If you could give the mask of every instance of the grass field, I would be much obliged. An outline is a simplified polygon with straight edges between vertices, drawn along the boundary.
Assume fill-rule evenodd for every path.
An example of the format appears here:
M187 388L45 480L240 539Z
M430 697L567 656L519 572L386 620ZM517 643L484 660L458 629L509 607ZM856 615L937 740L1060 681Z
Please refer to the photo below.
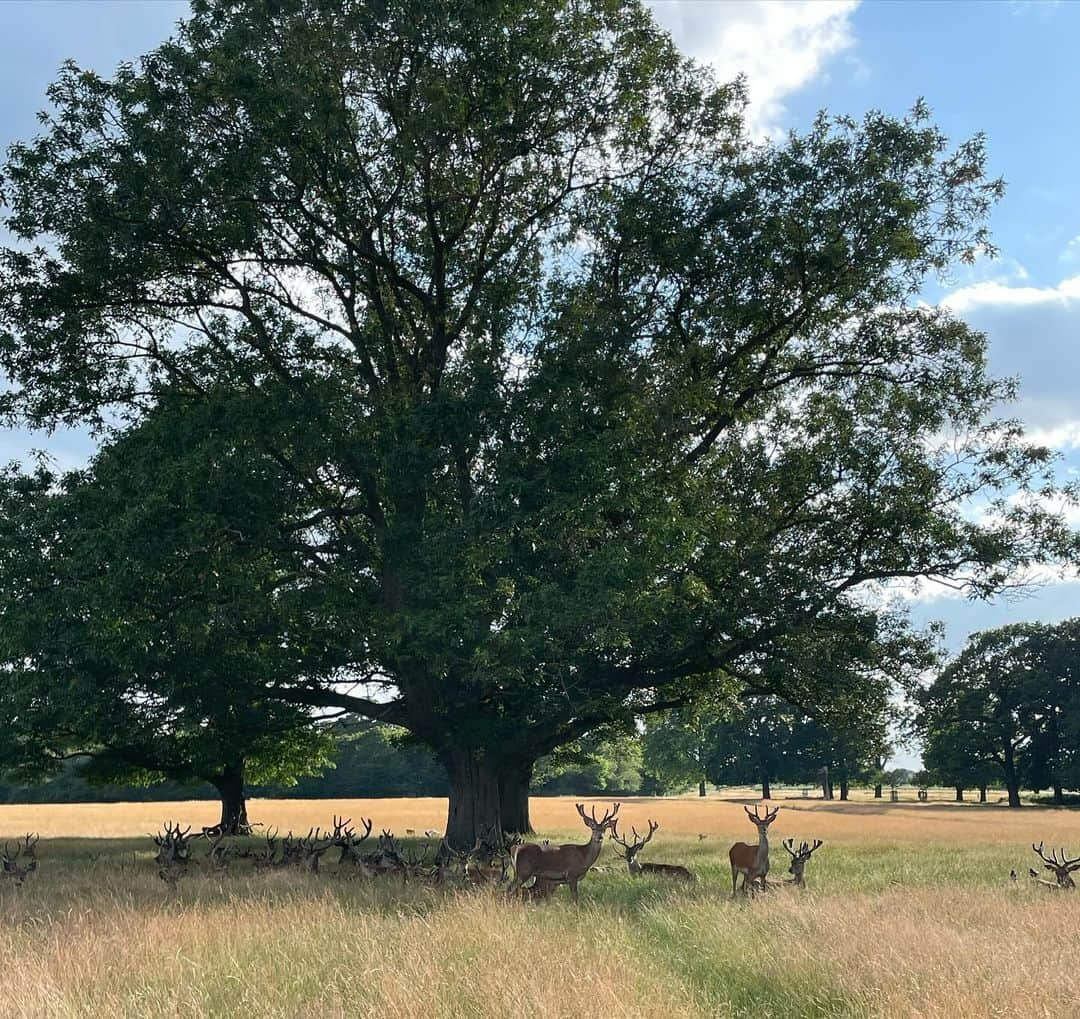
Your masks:
M608 847L584 883L578 908L560 891L555 901L508 905L495 890L444 891L394 879L347 881L329 855L320 874L254 873L240 860L225 879L199 870L172 892L157 878L148 833L169 816L197 825L214 822L214 803L0 806L0 838L40 830L39 872L22 888L0 883L0 1016L382 1016L762 1017L901 1016L1080 1016L1080 977L1076 957L1080 894L1053 894L1008 880L1010 867L1026 875L1032 838L1080 851L1080 812L1034 808L785 800L773 830L773 877L787 866L780 840L789 835L827 841L807 869L808 891L783 890L748 901L732 901L726 852L733 839L755 840L738 801L712 797L623 802L624 828L653 816L663 825L642 859L687 864L699 877L692 887L630 876ZM252 819L303 831L343 811L399 832L443 827L444 800L253 801ZM586 840L570 798L534 799L533 820L543 835Z

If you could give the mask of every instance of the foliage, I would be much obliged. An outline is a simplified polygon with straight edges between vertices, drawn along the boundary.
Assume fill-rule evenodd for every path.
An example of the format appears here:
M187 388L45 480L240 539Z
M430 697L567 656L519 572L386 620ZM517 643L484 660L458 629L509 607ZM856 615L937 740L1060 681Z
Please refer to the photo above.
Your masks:
M1012 806L1019 806L1019 787L1053 786L1059 799L1062 787L1080 780L1076 765L1080 752L1080 734L1074 721L1080 708L1080 622L1068 620L1056 625L1019 624L976 634L921 695L920 727L924 742L926 763L937 779L957 785L984 785L995 776L1004 778Z
M640 2L282 0L197 0L175 39L107 79L69 64L52 87L40 137L13 148L2 173L3 224L18 241L0 256L0 365L13 383L3 403L18 421L135 424L162 402L248 407L242 429L224 421L279 488L253 541L274 550L284 534L305 568L329 579L326 606L366 687L348 692L305 658L298 676L271 675L267 693L288 704L347 710L405 726L450 768L454 837L464 842L492 821L500 768L510 759L534 760L602 725L692 702L728 677L797 705L831 701L849 677L791 676L790 665L875 636L865 590L895 577L946 576L976 595L995 592L1026 564L1075 554L1075 537L1047 507L1054 488L1044 473L1049 454L991 415L1013 386L987 378L983 336L916 300L926 275L990 250L984 220L1002 185L985 177L981 138L950 147L920 103L908 117L819 118L807 132L761 147L742 132L743 84L720 85L679 54ZM976 495L994 510L975 522L965 508Z
M265 542L268 527L275 528L279 511L275 501L285 489L272 477L259 475L228 417L240 408L228 400L216 405L164 406L103 448L86 470L58 476L42 466L31 476L9 469L0 486L0 593L3 609L0 655L5 665L0 698L6 733L0 764L26 777L41 778L74 753L82 756L81 772L93 783L209 780L233 768L254 781L286 784L325 765L328 739L303 709L266 696L266 687L306 669L329 673L335 665L333 645L316 587L297 578Z

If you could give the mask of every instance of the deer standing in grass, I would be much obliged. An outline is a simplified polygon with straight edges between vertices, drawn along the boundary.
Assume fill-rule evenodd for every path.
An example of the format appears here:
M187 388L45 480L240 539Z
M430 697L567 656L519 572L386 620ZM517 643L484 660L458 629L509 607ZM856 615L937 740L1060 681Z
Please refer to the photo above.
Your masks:
M617 827L612 827L611 837L619 845L623 847L623 853L616 849L616 855L627 862L629 873L633 875L649 874L694 881L694 875L684 866L655 863L642 863L637 860L638 855L660 827L658 823L650 819L648 823L649 829L648 835L642 838L632 826L633 843L629 843L618 834Z
M732 896L736 895L738 877L741 873L743 877L742 890L745 895L753 885L760 880L762 889L766 887L766 877L769 867L768 827L776 818L779 808L767 809L762 817L756 804L753 813L749 807L744 806L748 819L756 826L759 839L757 846L739 842L735 843L729 851L733 886Z
M782 845L792 858L789 873L794 876L787 883L795 887L805 888L804 872L805 866L815 851L823 845L823 841L815 839L812 848L806 841L802 842L798 850L794 850L794 838L783 839Z
M579 814L591 833L590 841L584 845L568 844L557 846L545 846L528 843L512 846L510 852L516 874L507 891L507 897L517 894L525 882L533 878L546 884L568 884L574 901L578 902L578 883L599 858L606 832L615 827L619 803L614 803L614 809L597 821L594 807L590 815L586 814L582 804L575 805Z

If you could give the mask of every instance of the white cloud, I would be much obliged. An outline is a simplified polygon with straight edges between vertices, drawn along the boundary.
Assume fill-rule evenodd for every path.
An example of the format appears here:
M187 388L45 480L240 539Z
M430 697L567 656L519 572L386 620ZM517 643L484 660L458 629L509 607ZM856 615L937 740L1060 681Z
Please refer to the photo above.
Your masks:
M1076 264L1080 263L1080 234L1070 240L1059 256L1059 260L1066 264Z
M1080 275L1061 280L1056 286L1040 287L1023 285L1013 286L997 281L985 281L957 289L939 302L976 328L985 332L989 340L989 369L998 376L1017 376L1020 380L1020 403L1008 411L1022 417L1036 440L1063 449L1080 445L1080 325Z
M671 32L678 46L691 57L712 65L723 81L745 73L750 89L749 129L756 135L774 135L784 126L784 99L822 73L828 60L854 44L850 20L859 0L669 0L649 0L657 21Z

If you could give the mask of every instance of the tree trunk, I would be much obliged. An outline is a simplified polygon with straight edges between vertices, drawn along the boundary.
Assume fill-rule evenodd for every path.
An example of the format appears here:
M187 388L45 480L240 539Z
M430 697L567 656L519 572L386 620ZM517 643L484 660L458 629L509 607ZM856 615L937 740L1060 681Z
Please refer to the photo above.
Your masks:
M501 823L505 832L525 835L533 832L530 821L529 810L529 793L534 763L530 761L506 762L499 776Z
M821 774L822 775L821 780L823 799L827 800L831 798L830 791L832 791L827 769L824 769Z
M957 785L954 787L955 791L955 802L964 802L964 787L961 785Z
M500 762L480 748L449 748L440 755L448 773L450 791L446 836L453 849L470 850L478 838L489 835L492 830L501 832L503 828L501 805Z
M220 774L211 776L209 780L217 790L221 800L221 816L219 824L222 832L227 835L246 834L249 830L244 787L244 762L227 765Z
M986 803L987 799L987 787L985 784L979 786L979 803Z
M847 775L845 774L840 777L840 797L841 801L847 801L849 797L849 781Z
M704 778L699 781L698 786L698 793L699 797L706 797L707 795L706 781Z
M1003 761L1003 773L1008 796L1008 807L1013 808L1021 808L1019 783L1015 763L1015 752L1011 742L1006 742Z
M771 788L769 778L766 776L762 778L762 799L767 801L771 799Z
M882 798L882 784L879 783L874 786L874 798L878 799Z
M1062 805L1064 801L1063 798L1063 787L1059 784L1053 784L1053 803L1056 805Z

